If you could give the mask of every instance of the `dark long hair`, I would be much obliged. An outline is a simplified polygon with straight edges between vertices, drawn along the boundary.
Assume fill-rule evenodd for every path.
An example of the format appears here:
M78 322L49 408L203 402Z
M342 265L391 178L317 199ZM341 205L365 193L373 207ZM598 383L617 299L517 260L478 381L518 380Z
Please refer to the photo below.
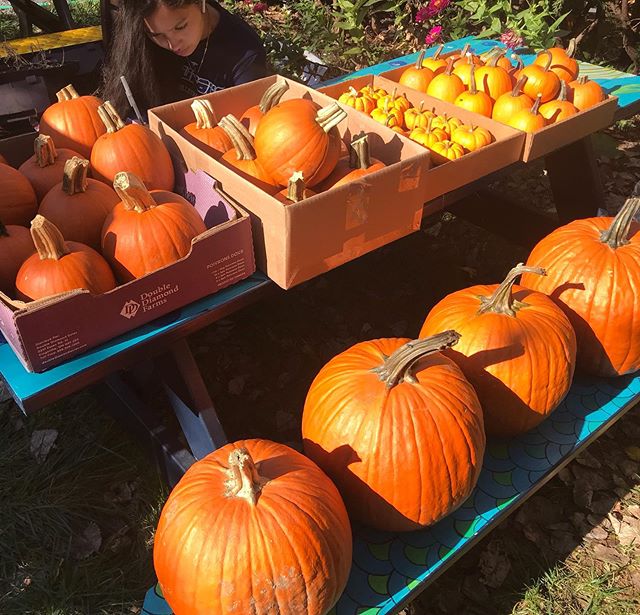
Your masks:
M171 8L179 8L189 4L200 4L202 0L120 0L114 23L113 37L103 71L102 97L106 100L110 100L121 115L131 115L131 109L120 79L121 75L125 76L138 106L143 112L152 107L177 100L179 96L177 85L185 61L172 52L161 47L148 38L144 21L161 4Z

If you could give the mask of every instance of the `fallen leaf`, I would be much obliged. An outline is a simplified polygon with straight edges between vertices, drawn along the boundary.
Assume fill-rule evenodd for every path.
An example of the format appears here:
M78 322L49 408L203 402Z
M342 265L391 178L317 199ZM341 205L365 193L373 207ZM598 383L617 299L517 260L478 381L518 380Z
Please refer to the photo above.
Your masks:
M605 476L589 468L587 468L578 464L573 464L572 470L577 480L576 482L582 482L585 488L592 491L605 490L610 487L610 482Z
M494 589L501 587L508 575L511 569L511 563L500 541L498 540L492 540L481 555L479 563L480 573L479 581L483 584Z
M607 515L612 509L616 502L615 498L610 497L606 497L593 501L589 507L593 513L603 515Z
M48 429L44 430L36 430L32 433L30 447L31 454L32 454L38 463L42 463L48 456L58 436L58 431L54 429Z
M636 505L632 505L624 509L624 515L633 517L637 519L640 519L640 506Z
M584 535L585 539L596 541L605 541L608 537L608 532L599 526L594 526L589 532Z
M88 558L91 555L98 552L102 543L102 538L101 531L98 525L92 521L85 528L82 533L74 537L72 548L72 554L76 559L80 560Z
M615 549L599 543L592 548L593 555L597 560L623 566L629 563L630 559L629 557Z
M623 546L633 546L640 547L640 520L629 516L622 521L619 532L617 534L619 542Z

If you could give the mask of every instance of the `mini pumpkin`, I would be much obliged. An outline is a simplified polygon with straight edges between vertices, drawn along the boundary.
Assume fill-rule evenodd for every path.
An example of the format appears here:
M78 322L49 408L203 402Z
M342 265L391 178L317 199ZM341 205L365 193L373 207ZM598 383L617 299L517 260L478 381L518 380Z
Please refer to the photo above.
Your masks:
M456 160L462 157L465 153L463 146L449 140L444 140L435 143L430 147L431 151L435 154L434 159L434 163L439 164L448 161Z
M493 140L493 136L487 129L476 126L461 126L452 131L451 137L451 141L460 145L467 151L474 151L490 144Z
M546 119L548 124L553 124L578 114L577 108L567 99L567 86L566 81L561 80L561 87L559 96L556 100L552 100L540 106L539 112Z
M425 57L422 62L423 66L430 69L434 74L434 76L444 72L447 66L447 60L446 60L440 56L444 48L444 44L440 44L434 53L431 57Z
M501 67L498 63L503 54L494 54L488 64L480 67L476 70L476 80L478 89L486 93L494 102L502 95L512 90L513 86L513 79L507 70Z
M538 94L533 104L530 109L522 109L516 112L505 122L512 127L525 132L532 133L543 128L547 125L547 121L545 117L540 114L539 111L541 100L541 94Z
M476 86L475 65L471 64L469 76L469 90L461 93L453 103L457 106L472 112L477 113L486 117L491 117L493 102L489 95L486 92L478 90Z
M377 106L376 99L369 94L359 92L349 85L349 90L338 97L338 102L339 102L369 115Z
M466 89L461 79L453 73L454 57L450 57L448 61L446 69L440 74L435 76L427 88L427 94L441 100L453 103L458 96Z
M496 101L493 107L492 114L492 118L497 121L508 124L513 115L518 112L524 110L530 110L533 105L533 100L528 96L522 92L522 88L528 77L522 76L515 84L513 90L500 96Z
M423 61L425 53L423 49L420 53L414 66L405 69L398 80L400 84L412 89L422 92L426 92L429 84L435 75L431 69L423 66Z
M569 84L570 94L570 99L573 104L579 111L583 111L605 100L606 94L600 85L586 76L582 76Z
M566 50L559 47L550 48L546 50L551 56L551 63L549 67L559 78L567 84L577 79L579 74L579 67L578 63L574 58L576 47L576 39L572 37ZM534 63L544 67L547 64L548 58L545 53L539 53L534 61Z
M528 77L522 89L530 98L534 99L539 93L542 103L548 102L556 97L560 90L560 78L549 69L553 60L552 54L548 51L545 51L540 54L546 58L546 62L542 65L534 63L524 67L520 72L520 76L524 75Z

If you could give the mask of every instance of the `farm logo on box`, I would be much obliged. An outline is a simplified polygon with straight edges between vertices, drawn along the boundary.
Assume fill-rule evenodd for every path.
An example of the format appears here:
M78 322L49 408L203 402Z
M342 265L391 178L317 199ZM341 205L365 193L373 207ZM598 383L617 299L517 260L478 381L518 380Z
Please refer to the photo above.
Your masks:
M120 313L123 316L128 319L135 317L140 310L144 313L160 307L168 302L168 297L173 294L179 291L179 285L163 284L152 290L140 294L138 301L134 300L130 300L125 303Z

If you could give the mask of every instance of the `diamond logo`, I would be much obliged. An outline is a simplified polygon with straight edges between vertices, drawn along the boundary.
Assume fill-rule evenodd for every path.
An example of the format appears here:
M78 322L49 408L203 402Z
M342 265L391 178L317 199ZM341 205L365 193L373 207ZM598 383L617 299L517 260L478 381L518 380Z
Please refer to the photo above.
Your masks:
M134 317L137 313L140 307L140 304L133 300L130 300L125 303L120 313L124 318L130 319Z

